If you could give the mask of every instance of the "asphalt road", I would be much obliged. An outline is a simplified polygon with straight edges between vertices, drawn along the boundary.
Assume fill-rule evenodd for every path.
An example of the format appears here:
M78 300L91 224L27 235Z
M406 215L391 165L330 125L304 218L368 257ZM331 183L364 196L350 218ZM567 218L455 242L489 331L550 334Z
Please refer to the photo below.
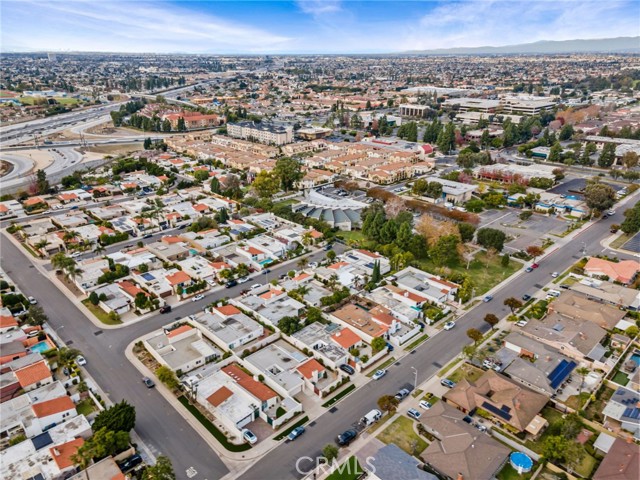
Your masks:
M66 342L81 350L88 361L87 369L113 402L125 398L137 408L136 430L154 453L165 453L172 459L179 479L187 469L193 468L198 472L193 479L218 479L227 473L227 468L190 427L156 391L147 389L142 385L139 372L125 359L125 347L133 340L174 320L196 312L215 299L239 294L244 285L212 293L200 302L189 302L176 308L168 315L158 315L122 329L103 331L88 322L82 312L31 264L31 258L7 240L3 240L0 261L3 268L25 294L37 297L49 317L51 325ZM493 293L494 301L482 303L457 320L457 327L450 331L437 334L396 365L389 368L389 375L378 381L369 383L337 404L336 408L317 419L304 436L292 443L278 447L252 466L242 478L248 480L300 478L295 468L297 459L303 456L316 457L323 446L376 405L376 400L384 394L393 393L406 384L414 381L412 366L418 368L418 383L424 382L461 351L462 347L470 342L465 331L472 326L486 332L488 326L482 319L487 313L506 314L508 309L503 306L504 299L511 296L520 297L534 287L538 289L551 280L550 273L564 270L581 258L584 244L587 254L601 253L600 240L609 234L610 224L621 222L623 207L613 217L601 220L581 233L578 237L539 261L541 267L530 273L519 272L505 287ZM270 279L289 270L291 266L273 267ZM326 253L322 251L313 254L311 260L321 259ZM339 253L345 247L335 244ZM300 466L308 468L308 461Z
M502 317L508 314L508 308L502 304L507 297L521 298L523 294L538 290L552 280L551 273L555 271L560 272L568 268L583 256L582 250L584 241L587 254L599 254L602 250L599 241L608 236L611 223L621 223L623 216L621 207L614 217L603 219L584 231L573 240L539 261L540 267L530 273L518 272L506 286L493 293L493 301L486 303L481 303L456 320L456 327L450 331L444 331L429 339L411 354L389 368L386 376L377 381L369 383L337 404L337 408L324 414L308 427L306 433L294 442L278 447L260 460L240 478L247 480L277 479L282 480L304 477L296 469L296 462L303 457L319 458L323 446L334 441L335 437L373 408L377 408L377 399L386 394L394 394L405 385L414 383L413 366L418 370L418 385L431 377L461 352L463 346L471 343L465 332L470 328L476 328L485 333L490 327L482 320L488 312ZM311 468L309 461L300 461L299 465L308 472Z
M238 296L246 285L214 292L199 302L188 302L175 308L167 315L158 314L148 319L125 328L113 330L101 330L88 321L83 313L45 276L31 264L31 259L10 241L2 238L0 262L4 270L20 288L24 294L36 297L48 316L50 325L69 346L80 350L88 361L87 370L114 403L124 399L136 407L136 431L155 455L166 454L171 458L178 478L186 478L187 469L194 468L197 474L191 478L195 480L211 480L220 478L229 472L227 467L188 424L159 393L152 389L148 389L141 383L141 375L125 357L124 353L127 346L133 340L179 318L198 312L207 304L223 297ZM296 267L289 265L274 267L268 276L269 280ZM320 251L310 255L310 261L320 261L327 252ZM335 248L338 254L345 249L342 245L336 244ZM260 283L266 283L267 275L260 275Z

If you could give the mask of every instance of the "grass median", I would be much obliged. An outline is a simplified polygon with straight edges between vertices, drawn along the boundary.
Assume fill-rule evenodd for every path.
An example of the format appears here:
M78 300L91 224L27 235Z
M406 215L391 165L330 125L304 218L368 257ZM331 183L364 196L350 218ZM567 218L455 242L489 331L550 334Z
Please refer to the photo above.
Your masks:
M209 431L224 448L232 452L242 452L251 449L251 446L247 444L236 445L229 442L224 434L199 411L195 406L191 405L186 397L183 395L177 398L187 410Z
M300 420L292 425L288 428L276 436L275 435L274 440L278 441L283 439L285 438L296 428L303 425L309 421L309 418L306 416Z
M350 393L357 388L354 384L350 384L349 386L333 397L328 401L323 404L322 406L326 408L330 407L342 398Z
M404 348L405 350L410 351L414 349L420 345L428 339L430 337L426 334L425 334L421 336L416 340Z

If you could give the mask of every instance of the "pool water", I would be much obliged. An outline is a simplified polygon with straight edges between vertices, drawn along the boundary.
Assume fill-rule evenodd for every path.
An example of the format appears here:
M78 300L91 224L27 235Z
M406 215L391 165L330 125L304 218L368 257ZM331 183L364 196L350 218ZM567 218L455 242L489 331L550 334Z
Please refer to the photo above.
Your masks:
M637 366L640 366L640 353L633 353L630 359L635 362Z
M510 462L513 468L520 474L529 472L533 466L533 462L531 458L527 455L521 452L513 452L510 456Z
M47 341L42 341L40 342L35 344L30 347L31 351L33 352L42 353L52 349L52 348L48 343Z

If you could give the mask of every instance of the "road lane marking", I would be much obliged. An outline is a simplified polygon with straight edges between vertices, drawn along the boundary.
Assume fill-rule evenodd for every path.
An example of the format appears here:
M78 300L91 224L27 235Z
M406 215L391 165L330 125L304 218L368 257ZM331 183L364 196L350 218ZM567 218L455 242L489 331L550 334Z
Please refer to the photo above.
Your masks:
M192 478L197 475L198 472L197 471L194 467L188 467L190 468L186 469L186 474L188 478Z

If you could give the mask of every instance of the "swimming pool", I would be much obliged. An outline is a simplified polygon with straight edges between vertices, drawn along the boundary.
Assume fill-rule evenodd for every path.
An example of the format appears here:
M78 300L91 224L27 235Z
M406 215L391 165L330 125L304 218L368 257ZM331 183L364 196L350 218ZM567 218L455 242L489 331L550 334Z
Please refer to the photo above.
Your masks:
M635 362L637 366L640 366L640 352L638 351L636 351L631 355L630 360L631 360Z
M512 467L520 474L530 472L533 466L533 460L527 455L521 452L513 452L510 456L510 462Z
M43 353L47 351L52 349L52 348L48 343L46 340L35 344L30 347L30 348L32 352Z

